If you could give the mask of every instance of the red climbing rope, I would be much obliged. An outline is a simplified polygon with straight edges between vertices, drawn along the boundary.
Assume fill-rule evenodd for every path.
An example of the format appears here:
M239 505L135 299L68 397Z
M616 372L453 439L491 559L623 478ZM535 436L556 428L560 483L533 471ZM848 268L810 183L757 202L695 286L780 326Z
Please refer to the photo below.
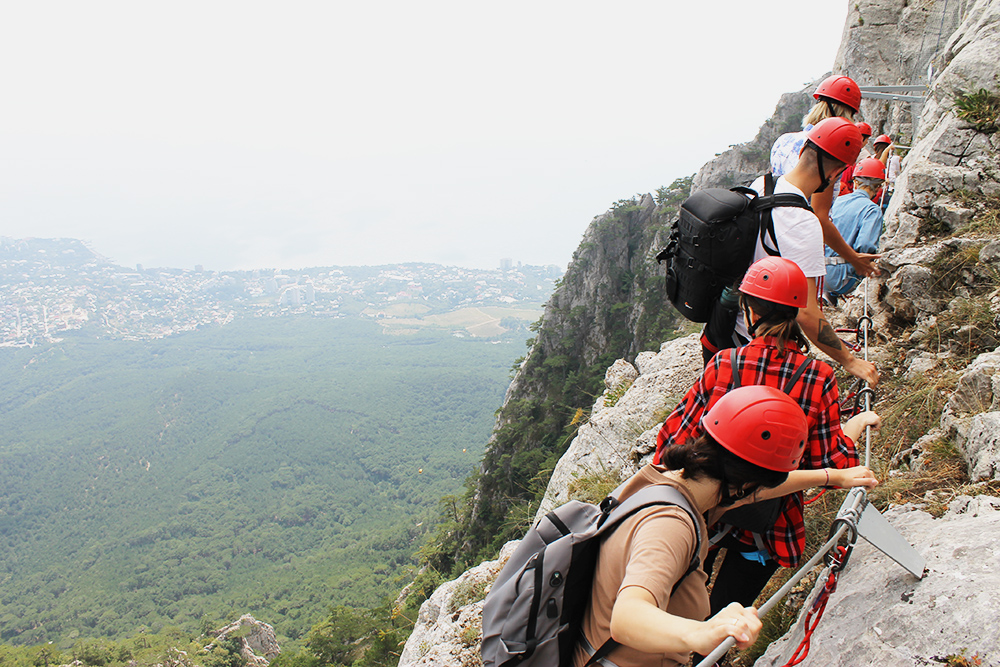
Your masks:
M808 505L818 500L828 490L824 487L820 492L813 497L807 500L803 500L803 505Z
M839 339L842 344L853 352L857 352L863 349L863 343L861 342L850 343L842 338ZM858 336L860 331L856 328L837 328L834 332L841 333L847 333Z
M832 558L833 562L830 573L822 590L817 596L805 618L804 623L805 632L802 640L789 660L781 667L792 667L799 664L808 656L812 636L822 618L831 594L836 590L838 578L849 552L845 546L836 547L837 555Z
M857 393L855 388L843 395L840 401L840 411L842 416L845 415L849 417L854 417L854 406L852 405Z

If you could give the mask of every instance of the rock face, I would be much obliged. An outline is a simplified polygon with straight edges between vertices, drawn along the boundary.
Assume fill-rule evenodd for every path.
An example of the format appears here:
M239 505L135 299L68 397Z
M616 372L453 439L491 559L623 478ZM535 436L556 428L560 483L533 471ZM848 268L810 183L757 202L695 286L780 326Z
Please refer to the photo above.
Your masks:
M241 645L240 655L253 667L266 667L280 652L273 627L269 624L258 621L251 615L243 615L236 621L217 631L215 642L222 641L233 635L239 638ZM210 651L214 646L214 642L205 647L205 651Z
M973 2L968 1L934 2L909 2L905 0L863 0L850 3L841 44L833 70L852 76L861 86L916 85L926 83L927 67L933 63L936 70L941 69L936 56L962 21ZM912 139L914 113L920 114L920 106L865 98L862 102L861 115L874 129L876 135L886 132Z
M474 667L482 664L479 645L482 634L482 610L485 594L516 547L519 542L510 542L503 548L497 560L485 562L469 570L456 579L441 585L421 606L415 629L405 644L399 663L399 667L413 667L419 665L437 665L453 667Z
M947 514L939 519L908 505L889 511L886 516L927 561L929 573L920 581L860 539L817 628L805 664L829 667L855 667L860 664L887 667L945 664L994 665L1000 663L1000 601L995 593L1000 589L1000 499L984 496L974 498L960 497L953 501ZM803 637L800 623L789 636L771 645L755 667L774 667L784 665ZM970 662L947 662L948 655L964 655Z
M1000 175L997 158L1000 142L995 134L980 132L954 114L956 98L979 89L996 90L1000 67L996 54L1000 48L1000 4L991 0L980 0L963 12L965 19L949 38L941 58L943 69L934 82L922 112L914 148L907 157L897 187L902 196L894 197L888 212L884 247L890 249L911 246L932 222L954 231L967 224L969 216L955 198L962 193L994 195L1000 192Z
M1000 349L993 352L982 354L973 361L959 380L956 390L949 399L942 414L941 427L945 435L953 440L966 459L971 480L977 481L1000 479Z
M1000 196L1000 133L979 131L956 115L956 100L981 88L997 93L1000 78L1000 0L864 0L850 5L845 37L833 70L851 75L863 86L923 83L929 65L933 65L931 87L922 106L864 99L861 114L876 129L911 142L887 213L882 277L868 285L876 331L889 332L903 377L911 379L962 366L954 361L977 325L995 330L1000 317L1000 245L995 228L977 231L985 203ZM596 218L571 266L573 284L558 291L547 309L535 346L514 382L505 404L531 407L524 397L540 397L547 389L524 369L536 363L562 364L556 344L573 333L573 321L587 322L579 348L589 364L615 345L624 350L605 376L606 388L551 477L540 512L564 502L574 481L595 472L626 476L651 454L659 424L701 370L694 336L669 342L655 352L641 352L639 328L652 310L640 289L633 305L610 306L622 293L611 288L630 275L648 291L652 250L661 245L667 219L660 203L644 198L623 211ZM866 544L859 544L816 636L807 665L933 665L964 654L969 664L1000 664L1000 615L994 595L1000 588L1000 499L981 496L952 502L948 515L938 519L910 504L887 512L890 521L927 558L931 573L920 582ZM942 383L940 390L949 398L938 425L896 458L919 469L923 448L945 439L962 451L973 480L1000 480L1000 348L974 359L958 382ZM481 607L478 581L488 586L504 561L504 555L445 585L427 601L400 664L478 665L477 647L471 645ZM728 151L703 167L693 181L693 187L728 186L751 179L766 167L770 144L778 134L798 129L800 117L811 105L810 88L786 97L755 140ZM760 665L784 664L778 656L799 642L793 636L763 657ZM856 323L862 299L848 300L839 315ZM626 329L627 343L616 342L615 327ZM614 322L614 308L625 315Z
M654 451L656 433L665 416L665 410L671 409L695 381L702 369L701 349L697 334L664 343L658 353L644 352L637 357L638 370L623 360L617 361L606 376L606 390L595 402L589 421L583 425L554 470L544 498L536 515L536 520L570 499L568 494L574 479L595 474L613 474L623 481L636 472L641 459Z
M908 340L924 360L911 363L926 364L930 356L939 356L959 347L964 334L981 325L961 321L978 317L986 321L985 328L993 328L1000 310L995 290L997 246L994 230L977 231L973 225L978 214L975 202L1000 195L1000 137L977 130L955 114L957 101L963 94L983 88L995 91L1000 80L1000 1L980 0L974 3L959 3L961 23L950 36L942 35L943 51L935 61L939 70L921 114L916 142L907 158L887 214L881 266L890 274L879 281L876 325L891 330L893 324L916 324ZM1000 479L1000 404L993 390L1000 356L996 352L981 355L967 368L942 415L941 429L928 435L927 442L947 438L965 455L972 480ZM955 335L942 337L942 319L958 320ZM926 236L946 237L930 243ZM949 13L942 19L946 25L952 18Z

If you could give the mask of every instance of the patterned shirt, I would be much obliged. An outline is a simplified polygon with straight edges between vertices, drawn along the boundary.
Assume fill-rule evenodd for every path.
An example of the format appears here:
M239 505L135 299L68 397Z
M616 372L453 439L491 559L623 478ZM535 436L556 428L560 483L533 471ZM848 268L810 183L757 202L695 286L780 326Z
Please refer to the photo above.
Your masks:
M790 392L789 396L801 406L807 418L810 436L799 469L845 468L860 465L853 441L844 434L840 426L839 391L833 370L824 362L813 359ZM729 351L725 350L712 358L699 379L667 418L658 435L654 463L660 464L662 450L676 443L685 442L701 435L700 418L734 385ZM771 337L759 337L737 351L737 364L741 385L766 385L782 389L806 357L792 348L787 348L784 357L778 357L777 339ZM782 498L781 511L774 526L761 536L768 553L783 567L797 567L805 546L805 534L802 493L796 492ZM751 547L755 545L753 534L742 529L733 529L733 535L741 542Z
M787 133L780 136L772 146L770 157L770 170L777 177L788 174L798 162L801 150L807 138L807 132L814 127L808 123L801 132Z

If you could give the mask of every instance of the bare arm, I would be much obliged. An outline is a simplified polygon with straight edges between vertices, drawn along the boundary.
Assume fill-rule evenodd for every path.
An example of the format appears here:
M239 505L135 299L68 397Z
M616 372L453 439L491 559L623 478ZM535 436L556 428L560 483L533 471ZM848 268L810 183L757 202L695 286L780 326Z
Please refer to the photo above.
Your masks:
M886 167L891 151L892 144L885 147L877 157Z
M808 303L806 308L801 308L796 319L806 337L821 350L841 365L851 374L866 381L873 387L878 383L879 375L873 363L855 357L847 347L841 342L833 328L825 319L818 305L816 294L816 283L815 278L807 278L808 286Z
M864 411L856 415L850 419L844 424L842 429L845 435L855 442L859 441L866 427L870 426L877 431L880 427L880 418L874 411Z
M809 470L797 470L789 472L786 481L777 487L759 489L750 496L734 503L732 508L752 503L779 497L811 488L826 486L845 488L864 486L870 489L877 485L878 481L873 472L866 466L856 466L842 469L828 468ZM867 426L878 429L880 425L880 418L875 412L865 411L851 418L843 427L844 434L856 442ZM715 508L709 514L710 525L719 520L723 512L731 508Z
M878 480L872 471L865 466L856 466L847 469L829 468L814 470L798 470L790 472L786 481L777 487L761 489L752 496L752 502L756 502L784 496L811 488L827 486L846 488L861 486L871 489L878 485Z
M612 611L611 624L611 636L620 643L646 653L687 652L710 653L716 646L731 636L737 640L737 647L748 648L753 642L762 628L755 609L743 607L737 603L733 603L706 621L697 621L670 614L658 608L652 594L644 588L637 586L628 586L619 592Z

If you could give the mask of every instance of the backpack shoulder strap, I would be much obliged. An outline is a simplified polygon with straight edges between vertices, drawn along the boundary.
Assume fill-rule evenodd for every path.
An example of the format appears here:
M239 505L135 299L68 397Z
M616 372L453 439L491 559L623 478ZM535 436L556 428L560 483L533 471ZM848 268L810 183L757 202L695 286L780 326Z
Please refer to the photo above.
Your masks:
M810 203L804 196L793 193L774 193L777 181L771 172L767 172L764 177L764 183L765 189L764 194L755 198L754 204L757 210L761 212L778 207L795 207L813 211ZM754 192L751 188L732 188L735 190Z
M776 237L773 221L772 211L774 204L774 197L775 179L771 172L765 173L765 195L769 200L769 206L763 202L759 202L758 211L760 211L760 241L761 245L767 254L773 256L780 256L780 251ZM765 235L769 235L772 243L771 248L767 245Z
M741 380L738 369L736 348L730 348L730 360L731 366L732 386L730 387L730 391L741 387Z
M781 256L773 224L772 209L776 207L797 207L812 211L810 204L803 196L791 193L774 194L776 180L772 172L767 172L764 178L765 194L754 201L755 209L760 216L760 243L767 254L773 256ZM766 240L768 235L772 244L769 246Z
M609 512L608 518L602 525L599 531L603 534L608 534L616 528L625 519L646 508L659 505L674 505L679 507L687 513L693 524L696 537L696 546L687 570L675 585L675 589L685 577L700 566L701 539L696 510L692 508L685 496L678 490L666 484L653 484L637 491L626 499L613 505Z
M794 207L803 209L813 211L810 203L805 198L800 195L792 193L780 193L772 195L770 201L762 202L760 208Z
M784 393L789 394L796 383L804 373L806 371L812 360L807 357L797 368L796 370L790 378L784 389L783 388Z

